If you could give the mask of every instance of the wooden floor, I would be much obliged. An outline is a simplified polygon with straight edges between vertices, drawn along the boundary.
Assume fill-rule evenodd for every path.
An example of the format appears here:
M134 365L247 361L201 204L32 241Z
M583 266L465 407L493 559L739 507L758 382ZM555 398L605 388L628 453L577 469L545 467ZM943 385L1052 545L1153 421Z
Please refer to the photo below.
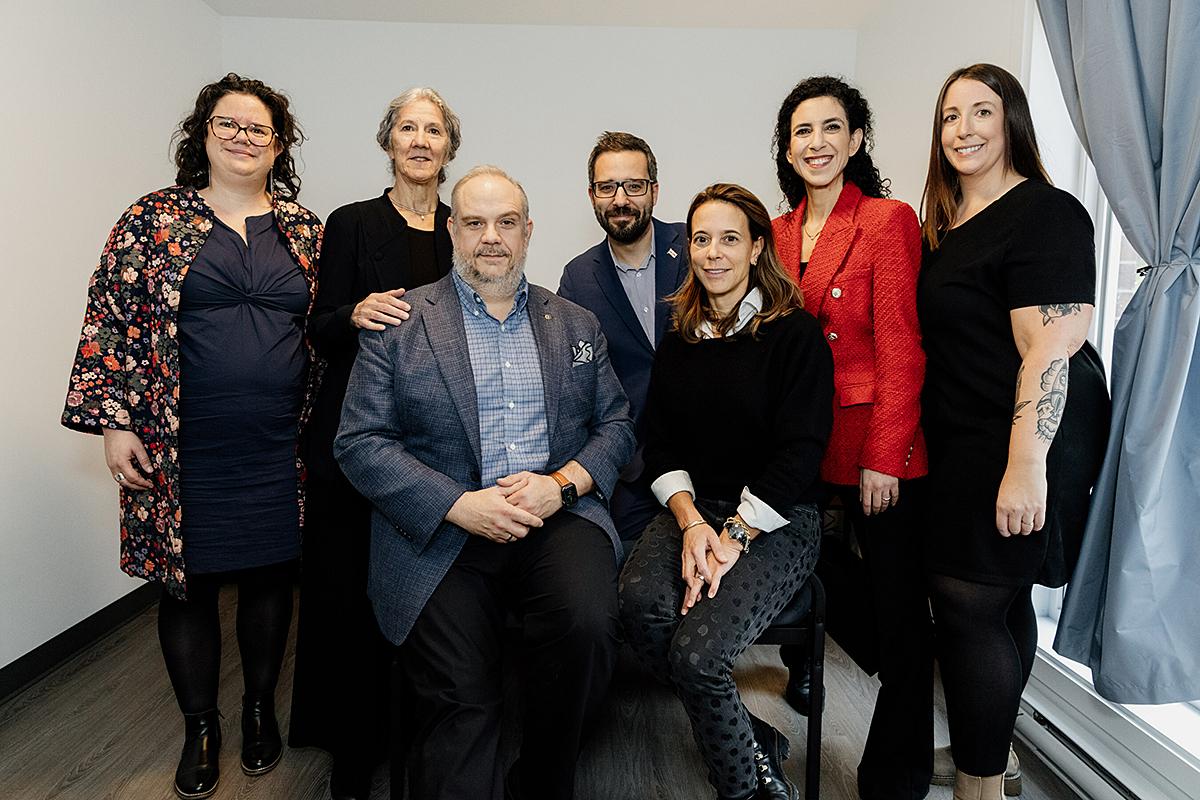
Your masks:
M0 707L0 800L101 799L164 800L175 797L171 787L183 729L156 642L156 609L151 608ZM627 657L622 659L603 723L581 758L577 800L700 800L713 796L681 706L669 691L646 679ZM329 757L316 749L288 749L275 771L255 779L242 774L237 763L241 681L231 613L232 594L222 596L225 635L220 704L226 712L222 778L215 798L325 800ZM831 641L826 664L828 699L823 732L821 796L824 800L857 799L854 776L878 684L862 674ZM804 722L780 698L786 675L774 647L753 647L738 664L737 679L750 710L785 732L794 748L786 769L799 786L803 780ZM1024 800L1077 800L1029 750L1019 747L1024 773ZM290 648L278 694L281 727L286 730L291 687L292 655ZM376 775L373 800L388 798L386 768ZM933 787L931 800L950 800L949 788ZM938 711L938 740L946 741L944 715Z

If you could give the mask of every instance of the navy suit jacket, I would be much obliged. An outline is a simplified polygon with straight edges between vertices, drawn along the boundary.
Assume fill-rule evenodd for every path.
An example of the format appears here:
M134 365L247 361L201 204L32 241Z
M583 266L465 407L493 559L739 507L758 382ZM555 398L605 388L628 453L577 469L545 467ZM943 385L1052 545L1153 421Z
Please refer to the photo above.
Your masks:
M411 291L404 297L413 307L408 321L380 332L361 331L357 358L351 373L333 451L346 477L373 505L368 592L382 631L392 643L402 644L428 599L451 566L470 534L443 519L460 494L482 488L479 422L476 391L459 298L450 274L437 282ZM531 284L527 308L541 363L549 441L548 473L574 459L590 473L596 487L569 511L605 529L613 543L616 558L622 549L606 505L622 468L633 452L635 439L628 403L611 367L604 337L593 314ZM591 359L582 354L581 344L591 344Z
M644 441L642 422L655 350L670 323L671 306L662 299L679 288L688 270L686 228L683 223L665 223L653 218L655 243L656 297L654 342L649 341L619 280L608 243L607 238L575 258L565 266L557 294L595 313L608 343L613 367L629 400L639 442ZM626 481L639 478L641 461L639 457L622 476Z

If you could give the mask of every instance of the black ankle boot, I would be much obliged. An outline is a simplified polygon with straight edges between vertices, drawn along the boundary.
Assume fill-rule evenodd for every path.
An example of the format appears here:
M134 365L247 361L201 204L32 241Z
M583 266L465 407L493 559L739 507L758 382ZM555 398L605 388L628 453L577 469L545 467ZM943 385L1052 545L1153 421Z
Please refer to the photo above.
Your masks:
M243 697L242 722L242 733L243 737L241 763L243 772L252 776L260 775L270 771L277 765L282 753L282 742L274 712L274 696L248 694Z
M766 722L750 714L755 739L754 750L754 765L758 788L755 798L759 800L799 800L799 792L786 776L782 766L783 761L788 758L790 745L786 737Z
M187 800L195 800L209 797L215 792L219 779L219 753L221 742L219 711L215 709L195 714L184 714L185 728L185 741L175 775L174 788L178 796Z

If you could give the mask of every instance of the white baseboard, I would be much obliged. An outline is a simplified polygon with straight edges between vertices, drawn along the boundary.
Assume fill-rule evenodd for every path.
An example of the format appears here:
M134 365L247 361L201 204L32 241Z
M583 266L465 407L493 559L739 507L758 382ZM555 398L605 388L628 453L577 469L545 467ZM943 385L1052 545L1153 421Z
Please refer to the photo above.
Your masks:
M1200 800L1200 764L1126 708L1098 697L1087 680L1061 661L1058 656L1040 648L1022 704L1025 711L1018 720L1017 733L1045 756L1047 762L1087 800Z

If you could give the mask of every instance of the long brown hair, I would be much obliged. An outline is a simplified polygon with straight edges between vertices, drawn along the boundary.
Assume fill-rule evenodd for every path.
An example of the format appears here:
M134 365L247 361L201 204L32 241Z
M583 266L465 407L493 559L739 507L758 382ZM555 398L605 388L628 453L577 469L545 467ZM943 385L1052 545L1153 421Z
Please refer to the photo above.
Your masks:
M769 213L759 199L747 189L736 184L718 183L705 188L694 197L687 215L687 232L689 248L693 232L693 218L698 209L706 203L719 202L734 206L746 216L752 242L762 238L764 245L757 261L750 266L748 289L759 288L763 298L762 310L744 328L751 336L755 336L761 324L772 321L803 307L800 290L782 268L775 247ZM718 334L724 337L737 323L737 308L722 318L708 302L707 293L694 272L699 267L693 262L680 288L666 299L673 304L674 328L685 341L692 343L700 341L698 333L702 323L709 322Z
M953 83L961 79L975 80L985 85L1001 98L1006 144L1006 167L1027 179L1051 183L1041 161L1027 98L1019 82L1011 73L994 64L980 63L958 69L951 73L942 86L935 105L929 166L922 198L923 223L922 228L923 237L931 249L937 249L942 237L954 222L962 195L958 174L946 157L941 145L942 109L948 90Z

